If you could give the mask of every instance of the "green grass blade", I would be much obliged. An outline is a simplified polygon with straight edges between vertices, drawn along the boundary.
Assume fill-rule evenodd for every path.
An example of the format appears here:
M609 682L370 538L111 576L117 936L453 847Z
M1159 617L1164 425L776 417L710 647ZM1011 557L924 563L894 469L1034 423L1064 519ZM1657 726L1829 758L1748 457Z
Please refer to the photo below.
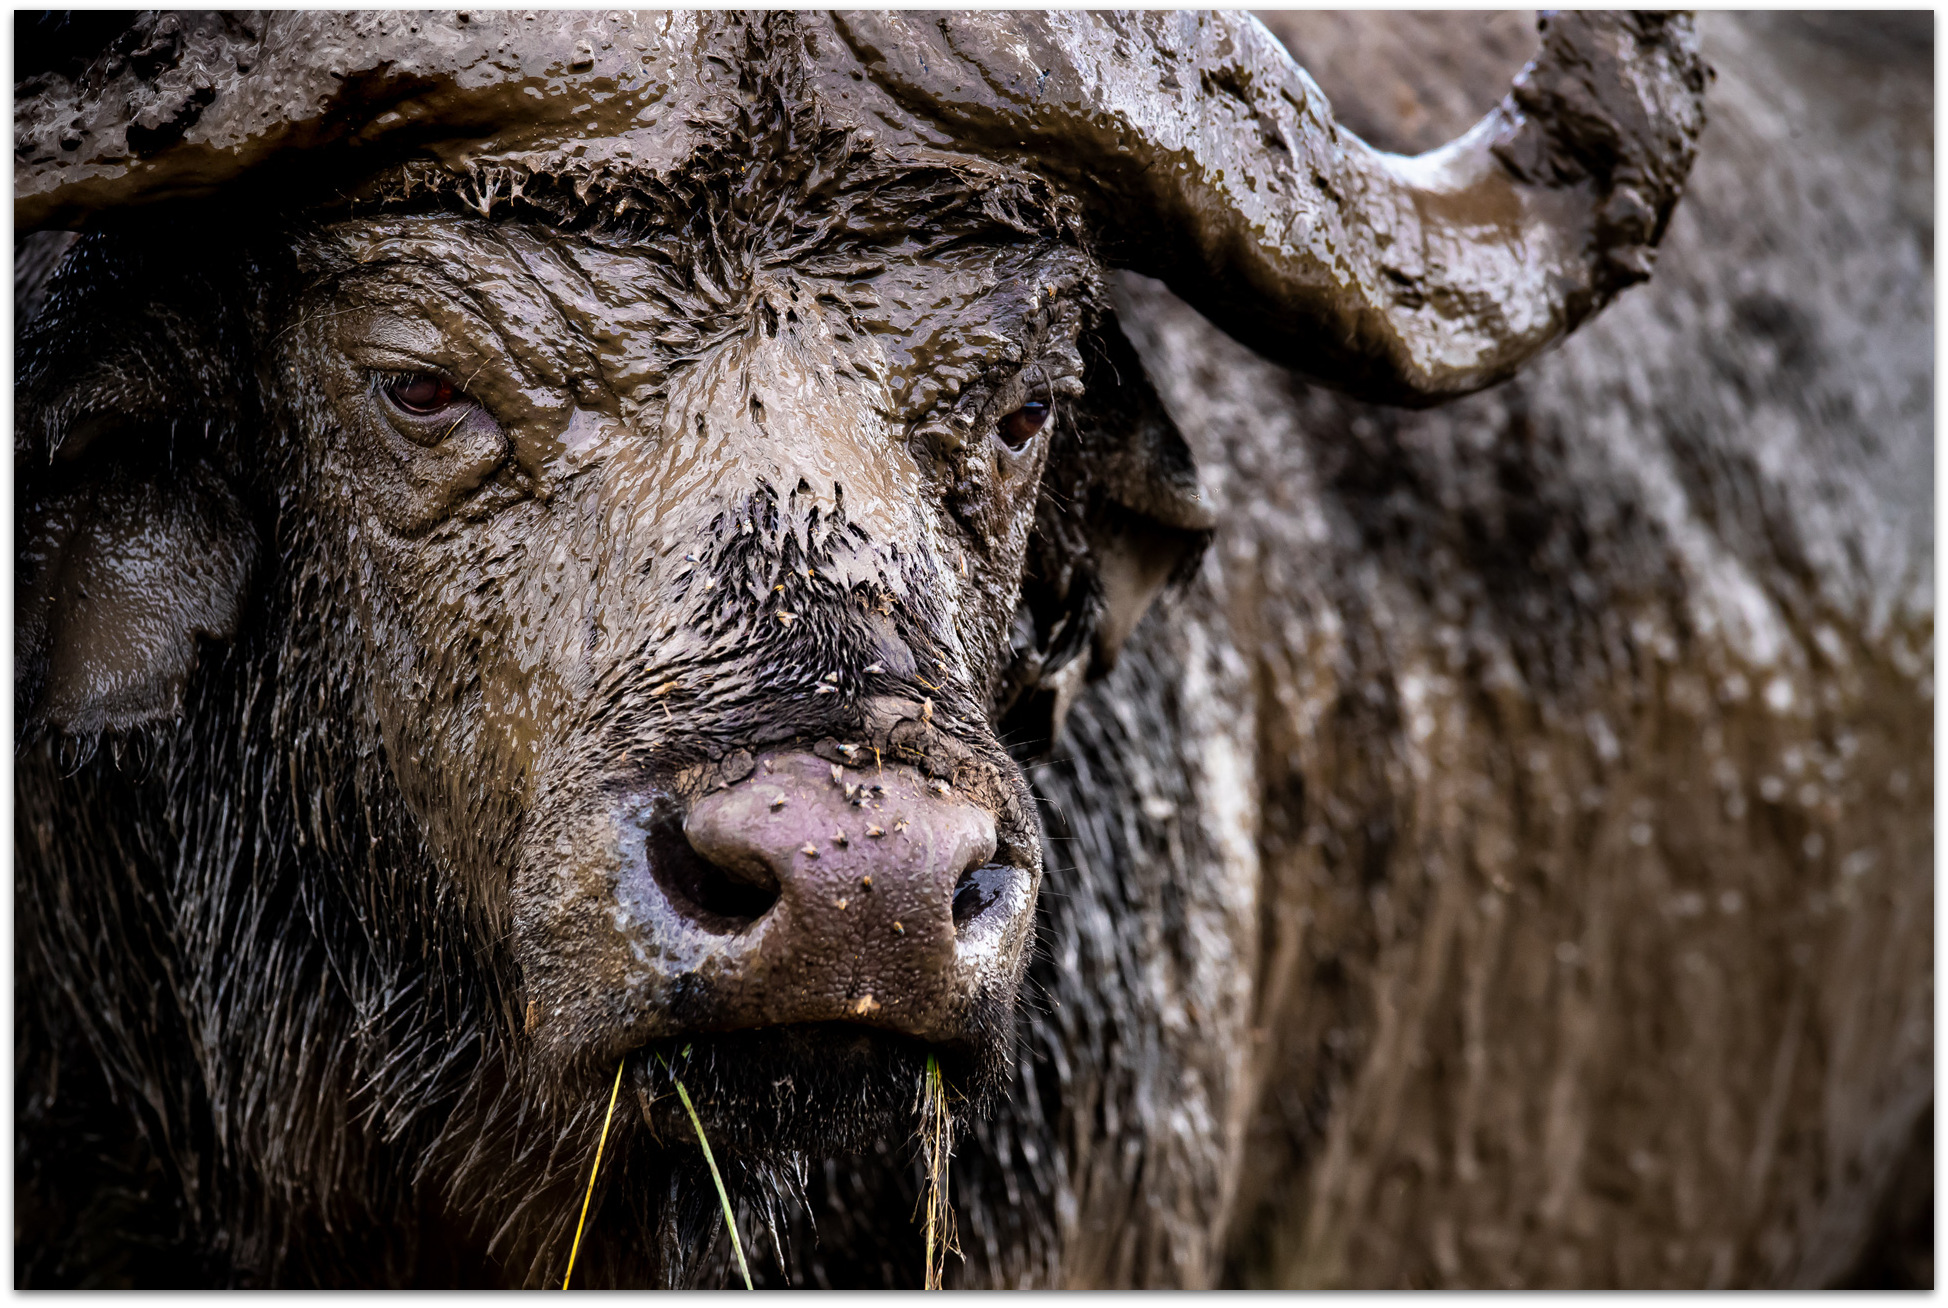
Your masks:
M754 1289L739 1237L730 1200L698 1115L682 1082L672 1077L676 1090L691 1120L720 1198L737 1261L747 1290Z

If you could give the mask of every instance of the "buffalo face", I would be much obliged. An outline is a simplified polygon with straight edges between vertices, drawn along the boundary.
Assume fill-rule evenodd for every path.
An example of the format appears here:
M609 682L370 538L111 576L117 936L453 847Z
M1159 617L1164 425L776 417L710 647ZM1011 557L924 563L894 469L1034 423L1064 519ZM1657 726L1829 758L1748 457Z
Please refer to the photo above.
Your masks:
M1097 317L1093 265L1060 241L968 224L920 241L873 236L806 251L765 230L564 232L539 222L492 224L442 213L348 218L316 235L282 366L314 371L322 402L305 435L324 538L343 548L373 705L395 776L444 874L469 880L520 971L522 1037L543 1076L582 1075L626 1059L652 1119L670 1068L746 1065L780 1086L773 1104L753 1104L752 1075L707 1086L701 1101L743 1105L725 1133L762 1119L766 1144L834 1143L830 1115L798 1090L841 1060L865 1073L884 1112L907 1111L921 1058L931 1051L976 1088L1002 1071L1040 876L1039 831L1024 780L991 728L1049 445L1083 379L1077 336ZM841 1138L881 1124L851 1106ZM713 1039L737 1032L738 1060L715 1059Z

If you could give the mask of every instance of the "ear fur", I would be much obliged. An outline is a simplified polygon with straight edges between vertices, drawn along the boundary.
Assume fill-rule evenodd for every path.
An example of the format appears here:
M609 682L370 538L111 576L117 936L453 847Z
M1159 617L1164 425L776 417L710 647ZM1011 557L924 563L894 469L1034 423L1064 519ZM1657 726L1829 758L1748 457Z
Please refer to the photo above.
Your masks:
M1022 758L1043 755L1057 738L1068 709L1084 684L1108 673L1145 612L1164 589L1193 575L1212 533L1213 517L1199 498L1195 465L1188 447L1153 389L1138 357L1111 314L1083 343L1085 399L1065 415L1044 476L1013 640L1015 660L1000 697L1002 735Z
M45 292L17 347L15 680L17 731L21 739L43 730L78 736L125 731L177 715L202 639L228 640L235 634L258 544L230 470L248 374L230 300L198 274L215 265L182 242L94 235L75 243L37 289ZM25 243L15 251L18 288L23 254L34 258L37 247Z

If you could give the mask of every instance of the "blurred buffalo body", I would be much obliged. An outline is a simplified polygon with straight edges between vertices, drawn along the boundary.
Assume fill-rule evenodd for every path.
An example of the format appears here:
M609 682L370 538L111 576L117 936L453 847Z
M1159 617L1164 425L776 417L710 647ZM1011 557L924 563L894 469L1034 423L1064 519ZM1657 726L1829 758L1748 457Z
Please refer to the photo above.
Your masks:
M1906 1286L1932 1284L1933 648L1932 16L1704 14L1697 27L1713 78L1695 165L1666 228L1635 200L1630 240L1549 329L1559 335L1657 263L1654 276L1510 380L1420 412L1326 390L1238 342L1297 348L1281 362L1328 374L1267 315L1212 325L1254 273L1213 288L1115 245L1061 287L1082 306L1047 330L1113 342L1075 364L1154 438L1095 540L1164 540L1178 585L1124 636L1099 582L1062 655L1029 629L1030 672L1007 682L999 617L956 700L1007 834L1017 777L1040 813L1040 894L1004 1088L965 1127L950 1174L960 1244L949 1285L1218 1288ZM26 737L17 758L16 1275L18 1286L532 1283L558 1276L601 1106L592 1090L555 1117L519 1088L513 1001L441 950L494 916L442 885L398 885L429 856L353 707L356 675L329 656L353 587L294 492L275 541L316 551L278 601L240 582L293 563L243 547L209 552L200 660L177 669L187 725L173 736ZM1402 155L1439 147L1492 107L1538 44L1530 15L1263 14L1349 130ZM739 1139L724 1152L755 1274L767 1285L913 1285L922 1274L918 1163L897 1130L842 1158ZM702 1169L645 1107L583 1254L591 1281L727 1284L734 1267ZM73 75L128 26L91 20L25 27L17 77ZM262 307L254 265L213 276L146 269L147 286L185 280L157 342L194 325L196 295ZM177 160L213 93L189 81L178 109L125 126L131 152ZM1047 521L1019 528L1013 577L976 578L989 607L1012 603L1022 567L1050 605ZM31 320L71 239L45 232L16 245L16 303ZM226 339L203 383L257 397L300 383L249 370L266 342ZM169 466L205 533L257 513L199 468ZM1403 405L1460 395L1514 370L1513 353L1438 385L1400 353ZM371 879L345 861L327 885L282 871L369 822ZM1074 244L1060 207L1006 219L1051 259ZM1187 477L1195 460L1203 508L1166 511ZM170 70L159 40L116 57Z

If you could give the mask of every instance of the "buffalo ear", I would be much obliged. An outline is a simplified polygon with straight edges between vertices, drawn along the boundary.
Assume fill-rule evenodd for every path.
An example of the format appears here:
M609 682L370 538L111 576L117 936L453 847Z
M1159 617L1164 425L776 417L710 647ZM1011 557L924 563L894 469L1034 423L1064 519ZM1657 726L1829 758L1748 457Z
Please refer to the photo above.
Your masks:
M43 730L78 736L122 732L178 715L202 639L227 640L235 636L257 548L257 536L223 464L239 414L239 372L225 347L222 310L209 284L156 270L139 249L114 250L105 238L85 238L50 277L44 301L17 348L15 678L16 724L22 738Z
M1003 691L1001 731L1020 757L1044 754L1059 735L1066 713L1084 684L1112 670L1127 639L1159 594L1193 575L1212 533L1214 518L1200 498L1193 455L1149 381L1138 356L1111 315L1083 341L1085 398L1064 416L1044 476L1013 640L1015 662Z
M28 504L16 531L16 716L26 728L44 727L69 736L119 732L177 715L196 658L198 638L228 640L234 636L255 550L253 535L233 492L205 463L169 479L110 474Z

